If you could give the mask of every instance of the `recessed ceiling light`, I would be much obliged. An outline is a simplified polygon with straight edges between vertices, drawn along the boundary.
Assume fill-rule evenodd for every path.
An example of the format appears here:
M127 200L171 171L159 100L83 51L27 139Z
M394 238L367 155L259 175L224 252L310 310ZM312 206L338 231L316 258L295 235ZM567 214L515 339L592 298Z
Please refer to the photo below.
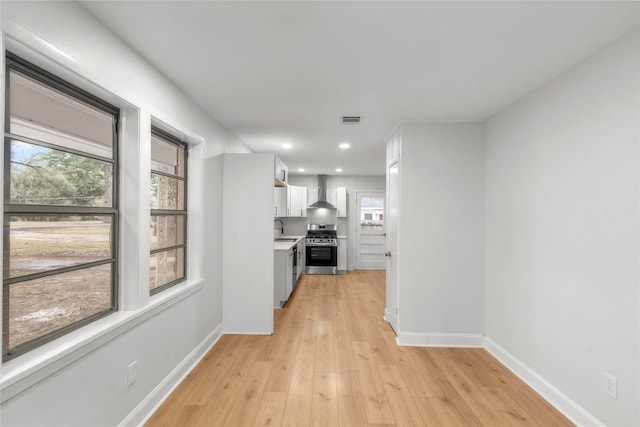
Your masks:
M344 171L343 170L342 168L341 168L336 168L335 171L339 173Z
M306 170L303 168L298 168L297 171L299 172L303 172Z
M345 150L350 148L352 146L348 143L346 142L342 142L344 143L339 144L339 148Z
M283 149L290 149L292 148L292 144L290 143L283 143L282 146Z

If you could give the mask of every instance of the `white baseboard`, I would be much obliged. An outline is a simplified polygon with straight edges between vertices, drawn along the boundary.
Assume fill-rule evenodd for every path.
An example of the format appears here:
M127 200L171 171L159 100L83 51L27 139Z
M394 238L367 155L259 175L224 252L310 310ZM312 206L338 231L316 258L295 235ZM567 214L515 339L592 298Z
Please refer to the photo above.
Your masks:
M246 331L240 331L226 330L222 333L225 335L251 335L260 336L269 335L273 335L273 331L269 332L265 331L256 332Z
M222 335L222 324L220 324L179 364L172 371L120 424L119 427L142 426L160 406L216 343Z
M570 421L579 426L591 426L604 427L605 425L582 407L559 390L524 363L515 357L488 337L485 337L485 349L500 362L558 410L566 416Z
M388 324L389 322L389 314L387 309L385 307L383 318Z
M430 347L477 347L482 348L484 343L484 335L480 334L465 334L443 333L425 333L401 332L397 333L397 339L398 345L403 346Z

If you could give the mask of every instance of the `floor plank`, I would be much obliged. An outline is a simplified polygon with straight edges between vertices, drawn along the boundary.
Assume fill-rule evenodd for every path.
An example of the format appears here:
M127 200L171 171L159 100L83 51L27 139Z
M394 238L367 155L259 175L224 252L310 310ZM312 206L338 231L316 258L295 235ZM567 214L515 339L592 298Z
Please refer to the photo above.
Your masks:
M255 426L279 426L281 425L287 398L287 392L265 392L262 397L262 398L255 421Z
M394 333L382 317L385 304L385 276L383 271L361 271L337 276L302 276L288 302L275 312L275 330L273 336L224 335L147 422L147 426L343 426L392 426L415 425L444 426L541 426L558 427L571 426L570 422L483 349L445 348L414 348L397 346Z
M312 408L311 425L316 426L326 426L330 427L339 425L338 416L338 401L336 381L336 373L331 373L317 371L314 378L314 386L312 404Z

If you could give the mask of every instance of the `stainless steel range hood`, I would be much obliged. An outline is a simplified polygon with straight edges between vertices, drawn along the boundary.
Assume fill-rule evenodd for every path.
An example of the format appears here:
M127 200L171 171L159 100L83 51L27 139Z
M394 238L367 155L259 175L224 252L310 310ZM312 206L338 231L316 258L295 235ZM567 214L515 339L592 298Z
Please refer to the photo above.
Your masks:
M309 208L319 208L332 209L336 209L336 207L327 201L327 196L326 198L327 190L327 175L318 175L318 200L314 203L309 206Z

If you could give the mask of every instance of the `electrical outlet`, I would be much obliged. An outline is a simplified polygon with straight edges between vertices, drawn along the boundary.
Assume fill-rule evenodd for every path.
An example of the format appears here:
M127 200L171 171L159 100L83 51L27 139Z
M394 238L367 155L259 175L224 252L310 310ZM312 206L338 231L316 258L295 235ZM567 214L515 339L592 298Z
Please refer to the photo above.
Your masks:
M127 376L127 386L130 386L136 381L137 377L137 361L133 361L132 363L128 365Z
M610 374L604 371L603 382L603 391L612 398L617 399L617 378Z

